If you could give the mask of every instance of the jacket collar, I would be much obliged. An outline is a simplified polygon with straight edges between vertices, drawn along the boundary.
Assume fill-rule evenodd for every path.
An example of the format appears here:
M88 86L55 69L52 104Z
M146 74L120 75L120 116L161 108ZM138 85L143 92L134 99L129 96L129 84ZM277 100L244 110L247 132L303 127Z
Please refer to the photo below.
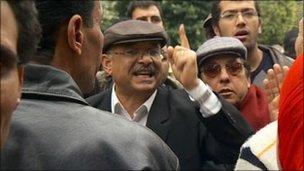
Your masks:
M160 137L165 141L166 141L170 122L169 121L171 109L170 110L170 105L169 101L170 95L169 91L164 88L160 87L157 90L157 91L156 95L149 112L147 121L146 126L152 130ZM112 87L97 95L89 100L94 107L111 112L111 95Z
M63 98L69 100L76 101L83 104L87 105L87 102L83 99L83 95L80 89L70 75L64 71L48 65L30 64L25 65L25 70L24 85L22 91L22 96L29 96L34 95L47 97L52 98Z
M146 126L158 134L158 136L162 138L165 142L166 141L168 133L169 126L170 110L170 105L169 101L170 95L169 91L165 90L165 88L161 88L161 87L157 89L157 93L155 98L148 116L147 122Z

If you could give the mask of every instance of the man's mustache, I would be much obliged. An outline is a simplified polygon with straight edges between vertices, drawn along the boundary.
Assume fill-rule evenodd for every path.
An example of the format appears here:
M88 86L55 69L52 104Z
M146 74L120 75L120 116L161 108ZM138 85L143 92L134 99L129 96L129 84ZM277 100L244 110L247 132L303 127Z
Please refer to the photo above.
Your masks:
M135 65L132 70L132 73L136 75L143 75L141 74L152 76L156 74L157 72L157 70L155 66L153 65L144 66L142 65Z

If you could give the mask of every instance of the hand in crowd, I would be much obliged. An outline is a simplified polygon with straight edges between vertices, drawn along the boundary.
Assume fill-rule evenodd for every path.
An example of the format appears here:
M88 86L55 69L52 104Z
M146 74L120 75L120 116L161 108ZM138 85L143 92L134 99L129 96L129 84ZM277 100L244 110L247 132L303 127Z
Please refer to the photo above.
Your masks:
M186 90L190 90L196 87L199 83L199 79L197 76L198 71L197 66L196 59L196 55L195 51L191 50L190 47L187 36L186 35L185 29L183 24L181 24L179 28L179 36L181 45L178 45L173 48L174 47L169 46L168 49L168 57L169 61L171 64L174 76L183 85Z
M287 73L288 73L289 67L286 66L282 67L280 65L276 64L272 67L274 68L268 70L266 79L264 79L263 84L264 82L265 91L268 98L268 102L270 119L272 121L277 120L278 116L279 102L279 96L281 87L285 77L286 77Z

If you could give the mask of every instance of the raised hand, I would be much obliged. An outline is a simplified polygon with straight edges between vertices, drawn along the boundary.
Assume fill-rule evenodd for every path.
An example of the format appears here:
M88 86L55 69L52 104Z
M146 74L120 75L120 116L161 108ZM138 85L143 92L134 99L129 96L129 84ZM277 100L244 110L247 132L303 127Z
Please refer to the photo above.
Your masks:
M279 100L279 95L282 84L286 76L289 69L289 67L285 66L282 68L280 65L276 64L273 67L273 69L269 69L267 73L267 78L263 81L265 88L266 93L268 97L268 103L270 119L272 121L277 120L278 116Z
M196 60L196 53L192 50L190 48L189 42L187 37L186 34L185 29L183 24L181 24L179 28L179 36L181 45L175 46L174 48L170 46L169 48L168 46L168 58L172 68L175 78L183 85L186 90L190 90L198 86L199 82L197 65Z
M276 64L273 67L273 69L269 69L267 72L267 76L265 80L263 81L266 93L268 97L268 102L270 103L275 97L279 95L282 84L287 73L289 69L289 67L285 66L282 68L280 65Z

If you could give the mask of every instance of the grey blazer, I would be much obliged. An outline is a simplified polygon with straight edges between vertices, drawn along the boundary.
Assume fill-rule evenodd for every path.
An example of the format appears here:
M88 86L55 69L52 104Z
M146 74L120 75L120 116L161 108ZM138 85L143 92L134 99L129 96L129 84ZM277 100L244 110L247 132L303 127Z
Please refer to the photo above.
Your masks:
M68 169L77 170L140 170L144 169L161 170L177 170L180 166L177 158L167 145L156 135L151 131L135 123L126 120L116 115L90 107L82 97L79 89L71 77L64 72L55 68L49 66L35 65L32 64L25 67L25 84L22 95L23 99L21 104L13 115L11 131L6 145L1 151L1 169L51 170L64 170Z

